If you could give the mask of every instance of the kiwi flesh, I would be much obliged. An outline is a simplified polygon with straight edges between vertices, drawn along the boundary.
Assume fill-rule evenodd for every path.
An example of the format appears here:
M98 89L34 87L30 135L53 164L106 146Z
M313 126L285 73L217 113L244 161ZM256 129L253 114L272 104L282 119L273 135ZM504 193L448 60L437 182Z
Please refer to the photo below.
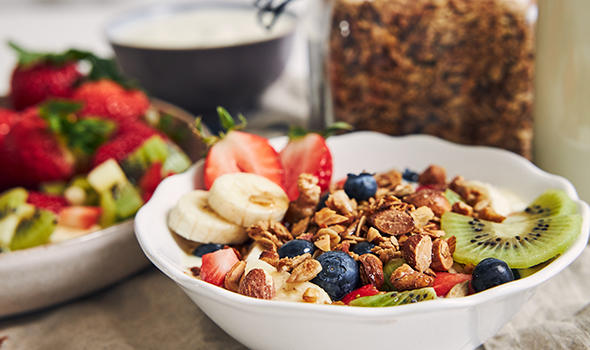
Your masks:
M371 307L384 307L408 304L429 300L436 299L436 291L431 287L424 288L399 292L394 291L376 295L363 297L358 298L350 302L350 306Z
M16 188L5 192L0 197L0 248L7 250L16 229L19 223L24 216L31 215L34 210L34 206L26 204L26 201L28 194L26 190L22 188Z
M578 213L577 205L563 190L547 190L526 207L522 212L518 212L508 216L503 223L508 223L517 222L542 218L553 216L569 215Z
M57 216L52 212L47 210L35 209L33 215L27 218L22 219L18 225L10 243L10 250L16 250L29 248L47 243L57 224Z
M451 206L457 202L459 202L463 201L462 197L459 194L452 190L447 188L444 193L444 195L447 199L449 202Z
M492 257L505 261L512 268L521 269L528 268L546 261L564 252L574 241L581 230L582 220L579 214L544 217L527 220L497 223L465 216L447 211L441 218L441 226L446 233L446 237L455 236L457 240L455 251L453 256L456 262L476 265L485 258Z
M124 159L121 163L121 167L131 182L138 183L142 176L154 162L164 163L168 156L169 152L165 141L159 135L154 135L142 143L140 147L139 147Z

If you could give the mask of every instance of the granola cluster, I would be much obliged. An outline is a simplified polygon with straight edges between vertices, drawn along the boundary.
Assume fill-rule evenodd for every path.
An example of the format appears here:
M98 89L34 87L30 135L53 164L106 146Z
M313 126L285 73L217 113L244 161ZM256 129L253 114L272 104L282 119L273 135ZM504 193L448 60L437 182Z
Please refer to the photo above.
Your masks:
M336 0L334 7L329 45L328 71L330 75L335 117L353 124L358 129L377 130L395 135L421 133L439 136L459 143L489 145L505 148L530 158L531 154L534 62L534 28L527 18L532 1L500 0Z
M322 291L310 283L322 270L322 265L315 258L327 251L343 251L358 262L361 285L372 285L381 291L386 283L398 291L410 290L432 286L437 272L464 272L471 267L454 264L453 258L456 242L455 236L446 237L440 226L440 219L445 212L453 211L476 218L494 219L500 222L505 218L494 212L487 194L459 176L447 183L445 169L439 166L431 165L419 175L417 187L403 182L401 173L395 170L374 175L378 188L375 195L367 200L359 202L349 197L340 185L333 185L321 204L317 178L308 174L302 174L298 181L299 198L291 203L283 222L268 223L263 221L246 229L251 241L240 247L234 248L239 259L247 254L250 247L256 242L262 249L258 259L264 264L248 270L246 260L239 260L225 276L224 288L251 297L266 299L274 299L279 289L295 290L301 287L299 301L308 302L317 302L322 299ZM292 257L280 258L278 251L281 246L294 239L307 240L315 246L315 251ZM374 246L370 253L359 255L352 250L361 242L371 242ZM452 205L446 194L452 190L463 199ZM268 271L274 271L280 277L281 285L277 286ZM386 264L399 262L393 271L385 273ZM465 285L452 292L454 297L464 292ZM199 271L192 271L197 276Z

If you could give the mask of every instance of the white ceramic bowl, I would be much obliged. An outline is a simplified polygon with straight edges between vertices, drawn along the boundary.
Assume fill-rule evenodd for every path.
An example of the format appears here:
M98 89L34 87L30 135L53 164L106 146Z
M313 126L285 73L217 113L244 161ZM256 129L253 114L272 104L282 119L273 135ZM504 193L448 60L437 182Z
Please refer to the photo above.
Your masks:
M177 283L196 304L216 323L234 338L253 349L372 349L390 348L401 349L472 349L497 332L533 294L536 288L572 263L585 247L588 239L590 220L588 205L579 199L573 186L565 179L542 171L520 156L501 150L484 147L470 147L458 145L427 136L392 137L370 132L359 132L330 138L328 142L334 158L334 179L342 178L349 172L371 171L377 172L395 168L423 169L433 162L445 167L451 177L460 174L466 178L485 181L510 190L526 201L530 201L545 190L552 188L562 189L577 202L579 210L583 217L583 231L568 251L540 271L529 277L463 298L436 300L388 308L362 308L260 300L236 294L194 278L184 272L181 249L177 246L166 225L166 217L181 195L193 189L195 174L200 184L204 162L198 162L189 172L169 178L160 185L152 198L140 211L136 218L136 235L146 255L161 270ZM279 148L286 143L286 138L272 139L273 146Z
M69 300L107 286L136 272L149 264L142 252L133 234L133 219L114 226L63 242L7 253L0 254L0 318L34 310ZM172 131L181 130L188 130L187 125L192 123L194 117L185 111L160 100L152 100L153 107L173 117ZM184 137L180 145L192 159L198 159L205 146L195 137ZM5 105L6 101L0 97L0 106Z

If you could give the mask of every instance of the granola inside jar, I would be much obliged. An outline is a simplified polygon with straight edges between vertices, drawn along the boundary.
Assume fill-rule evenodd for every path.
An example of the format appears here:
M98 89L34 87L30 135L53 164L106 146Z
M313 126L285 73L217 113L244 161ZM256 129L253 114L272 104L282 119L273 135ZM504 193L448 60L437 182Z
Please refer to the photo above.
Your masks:
M314 115L330 122L334 119L347 121L360 130L374 130L396 135L423 133L437 136L459 143L501 147L531 158L534 61L534 24L536 17L536 2L531 0L333 0L321 2L325 11L332 11L323 50L311 50L311 54L324 54L320 67L312 61L312 74L324 74L326 91L319 91L317 83L312 94L319 95Z

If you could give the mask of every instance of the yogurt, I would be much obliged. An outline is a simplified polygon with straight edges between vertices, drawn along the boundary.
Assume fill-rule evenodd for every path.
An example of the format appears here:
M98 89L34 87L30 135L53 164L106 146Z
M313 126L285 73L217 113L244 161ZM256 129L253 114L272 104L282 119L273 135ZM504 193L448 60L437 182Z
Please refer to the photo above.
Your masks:
M271 30L267 29L259 23L256 9L252 8L206 7L200 7L177 13L169 13L141 18L118 25L111 33L111 38L114 42L125 45L165 49L210 48L236 45L268 40L281 36L292 30L295 24L295 19L286 15L280 16Z

